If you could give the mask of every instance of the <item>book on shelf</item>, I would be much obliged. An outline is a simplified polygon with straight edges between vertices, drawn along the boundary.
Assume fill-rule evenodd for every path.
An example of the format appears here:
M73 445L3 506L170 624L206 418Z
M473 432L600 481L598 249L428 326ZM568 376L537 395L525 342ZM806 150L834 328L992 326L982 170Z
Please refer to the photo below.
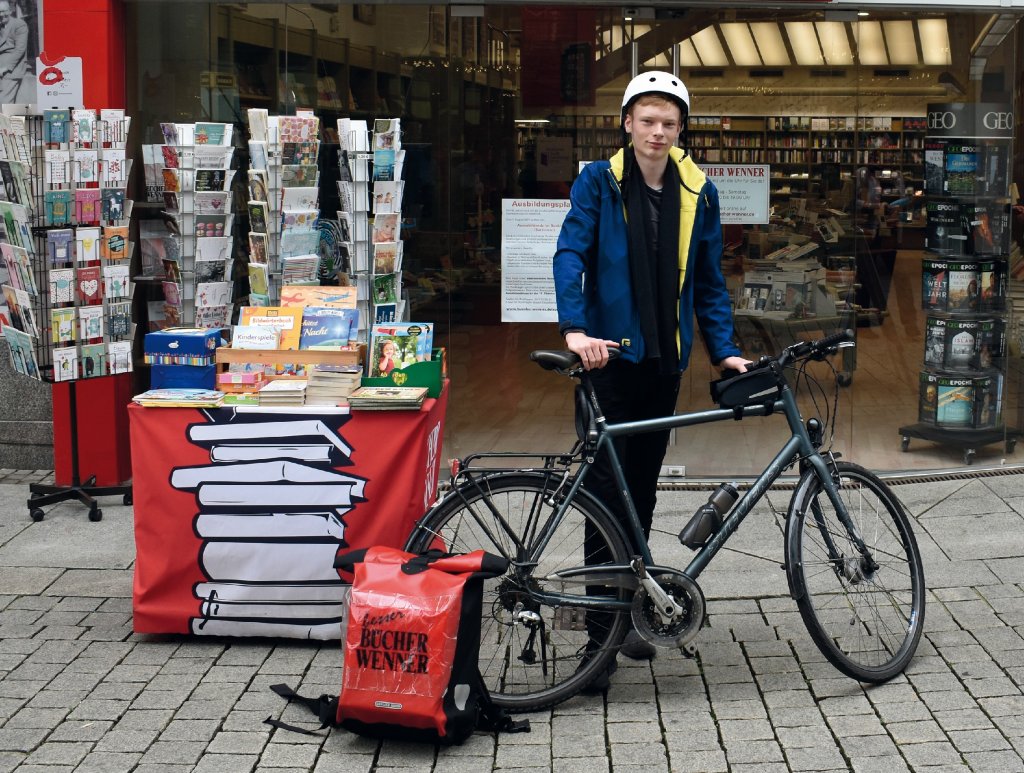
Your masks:
M281 335L280 348L285 350L298 349L301 336L302 309L298 307L274 306L260 307L246 306L241 309L239 324L278 329Z
M358 315L355 309L317 306L304 306L299 349L326 349L339 350L348 346L350 341L355 335L358 322Z
M303 405L305 401L305 393L307 386L307 381L303 379L280 379L266 383L259 391L259 405Z
M402 369L417 362L427 361L431 359L433 340L433 323L387 323L374 325L371 329L368 375L372 377L388 376L394 369Z

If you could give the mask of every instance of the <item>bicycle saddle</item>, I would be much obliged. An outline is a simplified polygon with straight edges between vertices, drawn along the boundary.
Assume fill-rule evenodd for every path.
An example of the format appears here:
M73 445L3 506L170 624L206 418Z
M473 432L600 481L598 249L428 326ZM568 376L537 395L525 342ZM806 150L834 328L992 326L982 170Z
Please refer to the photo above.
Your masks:
M579 356L572 352L567 350L537 350L530 353L530 359L539 364L543 369L559 371L566 370L576 367L580 364L580 360Z

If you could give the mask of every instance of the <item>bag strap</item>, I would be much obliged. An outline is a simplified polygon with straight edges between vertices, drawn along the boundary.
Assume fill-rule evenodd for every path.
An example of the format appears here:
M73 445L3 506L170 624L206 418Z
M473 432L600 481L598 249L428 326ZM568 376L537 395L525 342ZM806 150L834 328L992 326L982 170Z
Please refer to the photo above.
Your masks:
M304 706L321 721L320 730L336 725L337 706L338 698L325 694L316 699L302 696L296 693L292 688L285 684L270 685L271 690L291 703L293 701ZM279 728L308 735L318 735L318 732L286 723L268 716L263 723Z

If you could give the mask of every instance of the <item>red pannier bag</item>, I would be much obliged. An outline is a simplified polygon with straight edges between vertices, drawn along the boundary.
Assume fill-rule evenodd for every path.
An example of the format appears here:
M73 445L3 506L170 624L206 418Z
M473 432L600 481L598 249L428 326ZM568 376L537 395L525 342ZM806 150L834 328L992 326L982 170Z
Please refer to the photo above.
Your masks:
M517 723L493 705L478 669L483 580L505 573L508 561L483 551L454 555L433 551L418 555L380 546L338 555L335 566L354 575L343 631L343 677L338 699L321 698L319 704L296 695L283 684L271 688L286 698L303 701L319 714L321 721L362 735L459 745L477 729L513 731L529 730L528 723Z

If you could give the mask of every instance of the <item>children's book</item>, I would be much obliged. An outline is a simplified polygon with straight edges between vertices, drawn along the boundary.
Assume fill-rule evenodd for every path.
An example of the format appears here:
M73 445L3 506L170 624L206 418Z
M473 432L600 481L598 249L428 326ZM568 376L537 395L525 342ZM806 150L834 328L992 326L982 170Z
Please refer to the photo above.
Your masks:
M356 309L357 300L356 286L319 286L297 285L283 285L280 294L280 306L306 306L344 308Z
M395 369L402 369L417 362L428 361L431 357L433 338L433 323L403 323L387 325L375 324L371 330L369 360L369 377L387 376Z
M75 291L79 305L90 305L102 303L103 287L101 281L101 270L99 266L90 266L77 269Z
M60 268L56 269L51 269L49 273L49 283L50 301L52 305L61 305L73 303L74 299L74 291L73 286L75 279L75 271L71 268Z
M233 328L232 343L232 348L241 349L274 350L279 348L281 333L280 329L255 325L238 325Z
M241 309L239 324L273 328L281 331L280 348L286 350L299 348L301 333L302 309L295 307L258 307L246 306Z
M358 314L355 309L347 308L306 306L303 310L300 344L300 349L329 349L336 350L347 346L356 332L355 327L358 323Z
M50 315L52 343L59 345L69 344L77 339L77 310L73 307L69 308L59 308L51 309Z

